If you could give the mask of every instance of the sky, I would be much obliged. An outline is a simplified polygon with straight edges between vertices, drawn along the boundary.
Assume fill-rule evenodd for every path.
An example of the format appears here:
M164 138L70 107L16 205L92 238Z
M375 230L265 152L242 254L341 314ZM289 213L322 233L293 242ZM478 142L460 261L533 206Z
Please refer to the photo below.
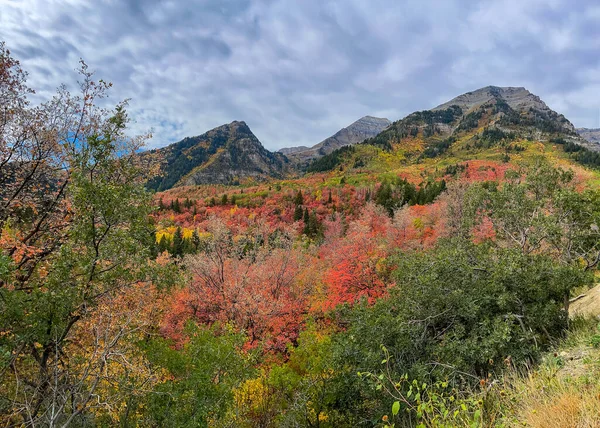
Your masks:
M235 120L244 120L267 149L273 150L284 147L315 144L363 116L370 115L397 120L414 111L432 108L462 93L488 86L524 86L579 127L600 127L600 3L596 0L258 0L0 0L0 37L29 74L28 85L35 89L39 100L49 97L62 82L74 88L79 57L85 60L98 77L113 83L111 102L131 98L129 109L134 133L154 132L148 147L160 147Z

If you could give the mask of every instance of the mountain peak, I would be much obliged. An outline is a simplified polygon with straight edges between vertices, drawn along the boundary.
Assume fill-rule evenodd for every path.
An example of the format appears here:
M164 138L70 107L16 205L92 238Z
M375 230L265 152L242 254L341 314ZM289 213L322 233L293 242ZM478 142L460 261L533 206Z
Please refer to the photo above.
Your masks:
M464 112L480 106L494 100L502 100L515 110L525 109L531 107L541 110L549 110L546 104L537 96L533 94L524 87L509 87L488 86L460 95L447 102L436 107L431 111L443 110L455 105L459 106Z
M148 187L157 190L165 190L178 185L209 184L230 184L248 179L259 180L269 177L283 177L287 172L287 159L283 155L266 150L244 121L235 121L225 124L198 136L185 138L178 142L156 151L164 155L165 161L162 175L153 179L148 183Z
M367 115L357 120L347 127L342 129L346 129L359 126L368 126L380 128L381 126L385 127L390 126L391 122L388 118L383 118Z
M294 161L299 163L323 156L341 147L356 144L376 135L392 123L386 118L381 118L367 115L362 117L346 127L343 128L330 137L309 148L304 146L280 149L279 151L287 156Z

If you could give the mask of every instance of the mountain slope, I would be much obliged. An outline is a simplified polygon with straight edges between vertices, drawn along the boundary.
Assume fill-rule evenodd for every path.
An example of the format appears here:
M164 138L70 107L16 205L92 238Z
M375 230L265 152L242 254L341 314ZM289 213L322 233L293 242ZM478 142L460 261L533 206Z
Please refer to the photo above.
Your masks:
M147 187L154 190L164 190L181 185L214 184L231 184L251 179L260 180L272 177L277 178L283 177L288 172L288 161L284 155L266 150L244 121L236 121L213 129L199 136L187 138L164 148L151 151L164 157L161 176L156 177L149 181Z
M550 109L540 98L523 88L489 86L459 96L430 110L415 112L393 123L376 136L354 147L371 146L390 152L403 152L398 158L405 162L411 162L426 158L431 158L462 149L466 158L490 149L496 152L498 157L506 158L511 150L522 150L522 145L516 144L525 141L554 142L563 146L565 151L576 152L574 156L585 158L588 164L595 162L596 154L587 152L600 150L600 145L588 142L577 134L573 125L562 115ZM345 163L362 167L366 165L364 153L355 153L355 150L339 150L313 162L309 167L309 171L322 171L330 169L341 163Z
M304 146L280 149L279 152L284 154L290 158L294 163L300 163L329 154L335 150L345 146L356 144L366 139L376 135L392 123L387 118L379 118L371 116L365 116L337 132L333 135L312 147L308 148Z
M592 143L600 145L600 128L593 129L587 128L579 128L576 130L579 135L591 143Z

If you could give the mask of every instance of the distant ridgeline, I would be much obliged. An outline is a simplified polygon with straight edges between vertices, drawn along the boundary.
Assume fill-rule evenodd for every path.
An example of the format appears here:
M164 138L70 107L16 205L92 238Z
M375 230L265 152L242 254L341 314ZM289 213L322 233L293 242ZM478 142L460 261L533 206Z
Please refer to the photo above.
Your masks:
M320 172L334 169L344 164L356 167L350 160L360 146L371 146L386 151L391 151L411 140L418 140L422 142L422 147L407 153L408 161L417 162L421 159L441 156L459 141L465 150L477 151L501 146L507 153L522 151L522 147L514 142L521 140L547 141L562 145L565 152L571 153L574 160L588 166L600 167L599 145L592 140L588 141L578 134L574 127L564 116L553 111L539 98L523 88L502 88L490 86L458 97L431 110L415 112L393 123L379 134L362 142L355 146L341 148L313 161L307 168L307 172ZM587 134L582 131L582 135L591 135L588 129Z
M301 146L281 149L275 153L267 151L245 123L237 121L218 127L199 136L186 138L169 146L150 152L161 155L163 162L160 175L153 178L146 184L149 189L160 191L183 185L212 184L236 185L244 183L286 178L292 175L329 171L339 168L361 168L369 166L370 159L364 150L391 152L402 151L402 162L408 164L446 155L457 147L467 156L490 149L504 151L503 159L509 161L510 155L524 151L521 141L534 141L549 142L561 147L575 161L587 166L600 167L600 131L592 129L576 129L564 116L552 110L539 98L523 88L489 86L459 96L433 109L415 112L393 123L384 118L365 116L312 147Z

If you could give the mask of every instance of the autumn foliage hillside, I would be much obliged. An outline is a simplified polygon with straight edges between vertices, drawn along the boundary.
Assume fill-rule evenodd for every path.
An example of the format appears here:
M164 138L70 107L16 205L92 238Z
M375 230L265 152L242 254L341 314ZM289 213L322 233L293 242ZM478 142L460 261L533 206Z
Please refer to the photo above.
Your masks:
M536 376L526 403L514 405L524 384L509 379L539 368L539 362L581 323L569 321L570 300L593 285L600 258L600 197L596 153L581 143L569 122L522 88L487 88L464 95L433 110L413 113L363 143L335 151L313 162L307 170L288 174L283 155L271 156L252 137L234 138L246 125L233 124L238 131L216 130L172 148L167 157L179 160L166 176L155 176L156 158L138 153L145 137L128 138L126 102L108 110L95 105L111 88L81 65L81 94L72 96L63 86L52 100L37 107L29 106L25 72L0 43L0 105L8 106L0 124L0 424L7 426L81 426L342 427L511 426L524 421L541 426L549 420L535 413L556 411L543 400L558 396L564 421L577 421L578 408L586 411L580 421L594 421L596 389L540 388ZM243 161L244 141L249 139L273 174L256 164L245 172L258 181L238 180L234 170L215 167ZM157 193L147 192L149 180L159 189L177 184L209 182L216 174L222 184L181 186ZM593 348L600 340L587 329L586 339ZM200 166L186 156L201 153Z
M462 129L448 144L436 145L423 127L386 145L371 140L315 162L334 161L330 169L254 186L199 186L175 188L155 195L156 249L180 260L188 280L171 297L159 331L178 349L185 349L190 338L185 329L190 322L234 331L245 334L240 351L253 355L256 372L234 390L232 407L223 420L246 426L275 426L305 420L307 425L348 426L386 424L446 423L450 426L504 420L497 407L493 412L474 399L479 388L490 388L506 368L515 369L534 363L542 350L550 348L566 329L565 307L572 291L591 284L590 273L595 269L596 233L598 195L593 189L598 173L585 167L552 129L536 139L517 130L496 132L488 125ZM418 389L409 382L419 378Z

